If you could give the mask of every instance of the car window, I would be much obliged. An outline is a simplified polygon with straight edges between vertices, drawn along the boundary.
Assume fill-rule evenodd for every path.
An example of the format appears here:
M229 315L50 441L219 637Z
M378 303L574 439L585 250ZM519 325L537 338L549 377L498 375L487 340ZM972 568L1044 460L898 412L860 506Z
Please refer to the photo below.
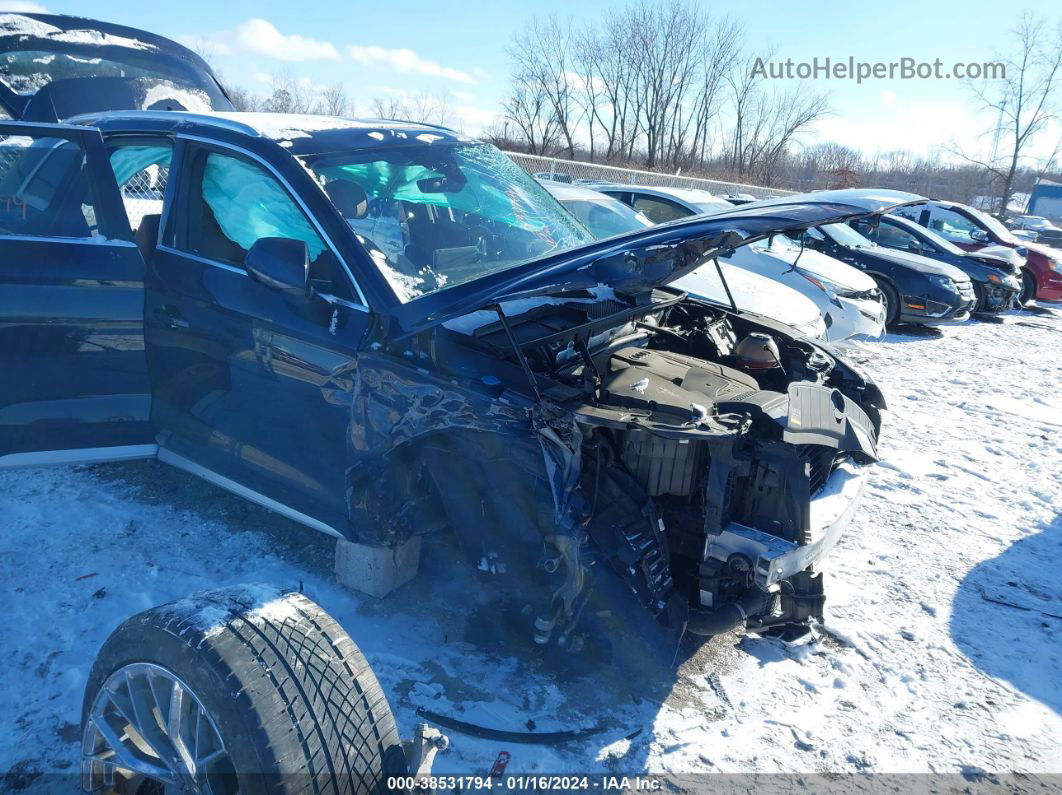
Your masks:
M602 239L643 229L652 226L652 222L634 209L618 201L603 202L578 199L562 201L563 205L598 238Z
M915 250L921 250L923 247L918 237L909 231L885 222L882 222L870 230L872 234L867 234L861 227L855 227L874 242L887 247L900 249Z
M647 217L655 224L663 223L687 217L693 214L686 208L672 201L658 197L635 194L633 205L635 209Z
M90 181L87 177L85 153L76 142L65 138L30 135L0 135L0 235L78 238L93 238L99 235Z
M111 163L128 217L131 228L135 233L144 217L148 215L161 215L173 147L168 141L157 145L124 145L113 148L110 157Z
M178 238L177 247L202 258L242 267L247 253L257 240L266 237L281 237L303 241L307 244L311 265L311 278L322 283L322 288L346 295L336 257L283 186L265 169L242 158L200 150L191 159L190 186L180 210L188 215L178 227L184 229L183 239Z
M976 242L973 233L980 227L964 216L952 210L934 207L931 212L929 228L953 243L969 243Z

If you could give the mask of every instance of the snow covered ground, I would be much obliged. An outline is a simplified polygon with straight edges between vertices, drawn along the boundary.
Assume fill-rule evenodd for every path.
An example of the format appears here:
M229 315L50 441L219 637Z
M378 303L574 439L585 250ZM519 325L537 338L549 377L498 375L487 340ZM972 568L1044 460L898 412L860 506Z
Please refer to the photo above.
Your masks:
M519 730L531 718L540 730L607 724L604 735L560 748L508 745L451 734L453 748L439 758L436 770L484 774L502 748L513 755L507 772L648 771L677 776L698 772L1062 772L1062 445L1062 311L1013 314L1002 322L900 334L857 348L853 355L880 382L890 404L877 467L853 527L830 559L826 629L810 643L793 648L752 636L725 636L692 651L675 676L631 688L607 675L592 679L559 676L537 662L482 650L462 642L463 627L482 605L471 567L452 568L445 539L431 541L419 579L381 602L339 588L331 573L332 544L328 539L155 462L0 472L0 726L0 791L73 787L74 779L38 775L78 769L80 706L89 665L107 634L129 614L193 591L236 582L262 581L302 589L336 617L365 651L390 695L403 735L411 734L417 704L475 722Z

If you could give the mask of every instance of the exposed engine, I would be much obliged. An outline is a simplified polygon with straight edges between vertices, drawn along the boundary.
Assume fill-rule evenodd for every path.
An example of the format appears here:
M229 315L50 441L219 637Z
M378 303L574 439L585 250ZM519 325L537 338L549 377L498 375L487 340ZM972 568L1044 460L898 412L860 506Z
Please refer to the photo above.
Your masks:
M791 572L800 550L815 542L810 506L837 468L873 462L882 400L876 388L835 357L807 342L791 339L782 327L771 327L670 292L656 291L652 296L591 302L549 300L522 312L506 312L472 329L458 328L460 350L441 342L435 354L457 370L497 373L499 395L508 388L531 397L532 422L539 434L556 508L555 526L542 530L553 572L561 580L548 611L537 616L534 633L539 643L569 642L579 615L589 557L599 556L624 580L643 607L669 627L710 635L741 625L790 631L823 614L821 578L808 565ZM466 359L469 337L478 356ZM786 562L770 572L772 559Z

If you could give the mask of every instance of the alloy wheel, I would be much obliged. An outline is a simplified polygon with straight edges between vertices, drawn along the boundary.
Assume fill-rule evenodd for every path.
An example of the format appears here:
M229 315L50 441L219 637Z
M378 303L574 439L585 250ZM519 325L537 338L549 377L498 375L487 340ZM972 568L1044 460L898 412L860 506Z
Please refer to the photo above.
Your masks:
M238 791L235 770L215 721L189 686L172 672L157 664L141 662L123 666L110 675L96 697L83 728L83 780L85 787L120 793L201 793L205 795L230 795Z

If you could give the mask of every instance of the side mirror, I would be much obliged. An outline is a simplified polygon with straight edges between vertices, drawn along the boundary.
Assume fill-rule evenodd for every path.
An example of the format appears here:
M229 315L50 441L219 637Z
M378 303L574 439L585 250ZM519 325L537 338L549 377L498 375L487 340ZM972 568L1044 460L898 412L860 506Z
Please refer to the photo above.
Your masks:
M244 261L245 267L250 277L269 288L282 292L294 298L306 299L310 296L309 255L307 244L303 241L278 237L259 238L247 253Z
M974 229L970 234L971 238L975 241L980 242L989 242L989 238L987 233L980 229Z

